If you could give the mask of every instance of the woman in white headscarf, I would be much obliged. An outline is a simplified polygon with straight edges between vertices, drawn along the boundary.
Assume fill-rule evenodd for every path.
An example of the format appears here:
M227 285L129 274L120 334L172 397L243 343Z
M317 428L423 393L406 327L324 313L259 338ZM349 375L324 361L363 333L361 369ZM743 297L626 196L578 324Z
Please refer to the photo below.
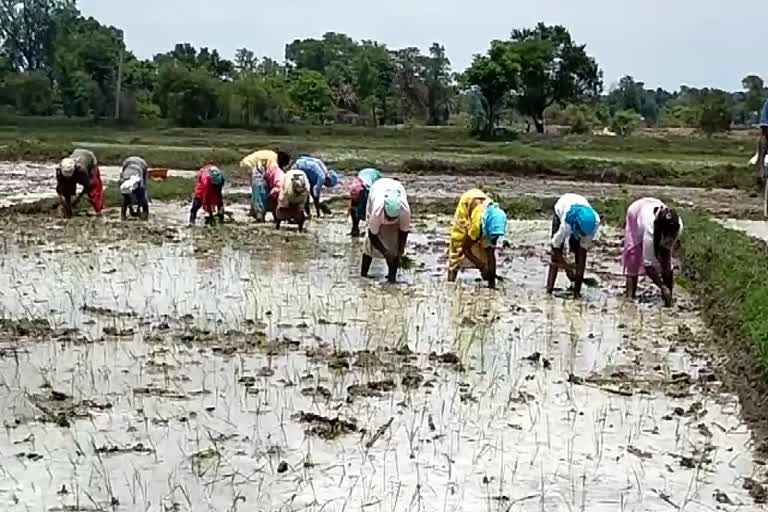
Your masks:
M366 239L364 244L361 268L361 277L367 277L373 258L382 258L386 260L388 268L388 282L395 282L397 274L411 227L411 213L405 189L399 181L388 178L381 178L372 185L368 200L366 218L368 227Z
M133 156L126 159L122 164L120 189L122 197L121 220L127 219L127 213L130 209L131 216L141 216L142 220L147 220L149 211L148 198L148 182L149 166L145 160L137 156ZM134 213L133 206L135 203L138 211Z
M274 213L274 218L276 229L279 229L282 221L291 221L297 223L299 232L302 232L306 217L305 207L306 203L309 199L310 189L310 184L306 174L302 171L294 169L287 172L283 175L278 195L277 206Z
M87 195L92 206L99 215L104 206L103 191L99 167L94 153L84 149L75 149L71 155L61 161L60 165L56 167L56 177L57 183L56 190L60 201L63 217L71 218L74 210L83 196ZM77 185L82 186L82 191L77 195ZM73 201L72 196L76 196Z

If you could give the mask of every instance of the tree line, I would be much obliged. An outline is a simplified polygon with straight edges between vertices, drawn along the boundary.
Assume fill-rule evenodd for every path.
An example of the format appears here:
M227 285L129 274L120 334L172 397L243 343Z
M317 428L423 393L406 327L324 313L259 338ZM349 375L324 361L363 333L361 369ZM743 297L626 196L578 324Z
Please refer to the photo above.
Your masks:
M165 118L181 126L211 125L248 127L297 123L346 123L373 126L409 123L431 125L461 124L487 136L515 124L543 133L546 123L566 125L577 133L608 126L624 136L642 125L694 127L710 133L729 129L732 125L753 123L767 90L759 76L744 77L744 90L732 93L714 89L696 89L683 86L677 91L653 90L628 75L604 92L603 73L585 46L574 41L565 27L544 25L513 30L507 40L494 40L462 73L453 70L444 46L434 42L425 53L417 47L394 49L373 40L356 41L344 34L330 32L318 39L308 38L287 43L283 62L257 56L251 49L240 48L230 61L215 50L183 43L150 59L139 59L126 47L122 31L80 14L74 0L0 0L0 108L17 114L42 116L55 115L118 119L127 122Z

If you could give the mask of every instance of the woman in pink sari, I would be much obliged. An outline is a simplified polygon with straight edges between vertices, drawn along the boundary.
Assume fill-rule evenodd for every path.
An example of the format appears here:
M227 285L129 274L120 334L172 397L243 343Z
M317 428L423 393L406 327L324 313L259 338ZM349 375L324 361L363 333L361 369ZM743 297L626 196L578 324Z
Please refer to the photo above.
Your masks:
M666 306L671 306L674 282L672 263L672 250L683 231L683 223L677 212L656 198L643 198L634 202L627 210L623 251L623 263L626 280L626 295L631 299L635 297L640 274L646 274L661 291L662 297Z

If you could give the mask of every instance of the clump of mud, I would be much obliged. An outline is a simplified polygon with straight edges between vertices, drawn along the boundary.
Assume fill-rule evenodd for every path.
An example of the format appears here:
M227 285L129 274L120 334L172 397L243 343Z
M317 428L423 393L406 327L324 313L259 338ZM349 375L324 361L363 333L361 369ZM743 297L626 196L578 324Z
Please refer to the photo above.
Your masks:
M350 402L356 397L378 397L382 396L382 393L394 391L397 387L393 379L386 379L381 381L370 382L366 384L358 384L349 386L347 390L349 395L348 398L348 402Z
M442 354L438 354L435 352L431 352L429 355L429 361L437 362L451 367L456 371L460 372L464 372L465 370L460 358L456 353L452 352L447 352Z
M345 420L340 417L330 418L313 413L300 411L295 417L300 423L306 423L310 425L307 430L307 433L314 435L326 440L332 440L344 435L359 432L356 422L352 420Z
M29 400L43 415L39 420L43 422L52 423L64 428L70 428L72 420L90 418L92 409L101 411L109 410L113 407L111 403L100 403L90 400L74 401L70 395L51 389L47 393L30 395Z

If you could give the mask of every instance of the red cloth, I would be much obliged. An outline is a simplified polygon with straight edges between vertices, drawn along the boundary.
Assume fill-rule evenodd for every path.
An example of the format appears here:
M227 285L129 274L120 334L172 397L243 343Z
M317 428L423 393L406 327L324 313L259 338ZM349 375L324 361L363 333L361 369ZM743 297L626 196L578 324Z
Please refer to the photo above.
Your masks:
M91 178L89 196L89 201L96 212L99 213L104 209L104 203L103 186L99 167L95 166L91 172Z
M209 213L222 202L222 189L213 185L211 181L210 170L216 166L212 165L205 165L200 170L197 175L196 187L195 188L194 197L202 200L202 208Z

